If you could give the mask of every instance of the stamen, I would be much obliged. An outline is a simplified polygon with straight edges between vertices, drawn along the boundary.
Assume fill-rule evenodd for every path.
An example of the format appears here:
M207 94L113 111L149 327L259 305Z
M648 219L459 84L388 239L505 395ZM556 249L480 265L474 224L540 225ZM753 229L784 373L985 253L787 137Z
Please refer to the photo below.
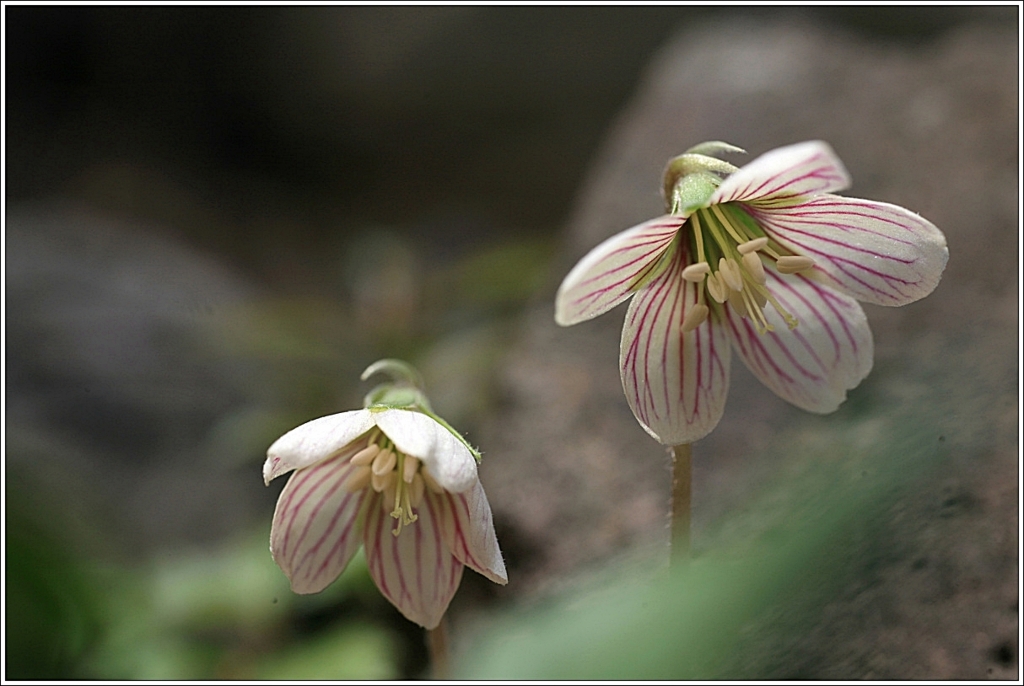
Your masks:
M406 455L404 459L402 478L407 483L411 483L419 468L420 462L418 458Z
M716 302L723 303L728 299L728 287L725 283L720 271L719 273L709 273L707 276L707 291Z
M766 284L766 277L761 259L756 252L748 252L743 255L742 262L751 278L758 284L762 286ZM762 241L767 239L758 239ZM741 252L743 246L740 246Z
M709 312L709 308L705 305L699 303L690 307L685 316L681 328L683 333L689 332L695 329L707 319Z
M394 469L397 459L396 455L393 451L385 449L381 451L373 460L372 469L375 476L380 476L385 474Z
M765 315L763 311L763 305L758 305L758 297L759 293L746 288L743 294L747 311L757 327L759 334L762 335L775 329L768 323ZM759 299L764 300L763 294Z
M358 452L351 458L351 462L353 465L362 466L369 465L381 450L377 444L371 444Z
M744 237L728 219L725 215L720 205L713 205L710 209L714 214L720 224L730 236L736 244L745 242ZM719 240L720 244L724 245L725 241Z
M739 315L743 318L748 318L748 314L743 293L737 290L734 290L730 292L728 300L730 307Z
M371 485L374 491L379 493L384 491L389 485L394 485L397 480L397 473L393 471L390 471L382 475L374 473L371 476Z
M746 255L757 251L763 248L767 245L768 241L767 237L761 237L756 239L745 242L738 245L737 249L741 255Z
M420 472L417 472L414 476L409 486L410 496L411 507L418 508L422 502L426 486L423 478Z
M682 272L682 279L695 283L700 283L710 271L710 265L705 262L700 262L687 266Z
M743 282L738 263L734 259L722 257L719 263L719 278L724 278L724 282L728 287L734 291L741 291L743 287Z
M397 503L397 483L393 482L386 487L383 492L383 500L382 505L385 511L393 512Z
M776 264L776 269L783 274L791 274L811 268L815 265L814 260L805 256L797 255L795 256L782 256L777 259Z
M696 212L691 216L690 220L692 224L697 251L698 263L706 263L706 259L704 251L704 243L699 216L701 212Z
M372 475L372 470L367 466L361 465L354 468L343 484L343 488L350 493L354 493L366 487L370 482Z

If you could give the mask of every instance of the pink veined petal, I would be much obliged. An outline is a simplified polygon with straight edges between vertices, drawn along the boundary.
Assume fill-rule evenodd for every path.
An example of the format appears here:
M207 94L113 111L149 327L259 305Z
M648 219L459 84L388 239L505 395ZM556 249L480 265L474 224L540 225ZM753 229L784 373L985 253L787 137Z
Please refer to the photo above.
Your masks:
M635 286L655 273L659 266L660 259L685 221L685 217L666 215L628 229L604 241L582 258L564 279L556 295L555 318L558 325L567 326L593 318L607 311L633 294Z
M847 171L830 146L822 141L809 141L772 150L755 159L726 178L710 198L709 205L731 202L753 203L759 206L774 206L795 204L808 196L838 191L850 187L851 180Z
M816 270L828 278L830 283L860 300L886 306L906 305L931 293L937 285L949 257L944 235L930 222L904 208L886 203L824 194L797 206L782 208L747 208L750 214L770 236L789 249L815 260Z
M446 544L458 560L496 583L507 584L507 574L494 529L491 510L481 483L477 481L473 488L463 493L447 493L437 496L442 505L440 527Z
M681 249L673 257L673 262L662 274L640 291L631 303L625 318L620 347L620 374L627 401L641 426L662 444L675 445L695 441L712 431L722 416L728 388L730 350L728 340L712 310L711 318L689 333L682 333L681 325L687 311L696 303L698 286L681 278L686 251Z
M368 509L364 536L369 572L383 595L408 619L428 629L436 628L461 582L463 564L454 557L445 544L439 526L440 504L436 495L428 491L420 507L416 509L418 519L411 524L403 526L398 536L392 535L397 521L376 502Z
M799 325L791 331L770 303L765 309L765 316L775 330L759 335L750 320L742 318L730 308L726 308L725 322L736 351L754 375L776 394L798 407L811 412L826 413L836 410L846 397L846 391L855 387L870 371L873 360L873 341L866 318L858 302L849 296L817 283L800 274L782 276L769 267L766 271L767 286L783 308L798 319Z
M354 410L331 415L309 421L288 432L275 441L268 450L268 456L263 468L265 483L289 471L306 467L325 459L345 448L348 444L367 431L375 424L369 410Z
M367 495L366 488L350 494L342 485L353 469L349 459L356 449L352 448L338 456L294 473L281 493L274 513L270 542L272 556L290 580L293 591L301 594L320 592L341 574L362 542L360 531L360 512Z

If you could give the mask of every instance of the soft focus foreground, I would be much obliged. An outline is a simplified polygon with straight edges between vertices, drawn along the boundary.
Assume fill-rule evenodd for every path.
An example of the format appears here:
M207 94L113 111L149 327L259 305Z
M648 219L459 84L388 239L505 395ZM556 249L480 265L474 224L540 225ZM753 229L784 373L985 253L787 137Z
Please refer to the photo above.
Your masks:
M961 27L936 13L888 16L917 32L914 40L883 40L765 12L754 22L687 24L639 78L628 72L688 9L675 15L620 11L604 23L565 13L517 25L544 66L521 69L521 43L494 12L362 11L324 22L296 13L277 23L184 14L148 34L92 17L82 25L118 40L105 49L173 55L177 81L152 79L127 60L86 53L79 42L28 69L46 87L11 105L19 80L8 78L6 555L7 677L190 678L397 678L425 674L424 637L376 592L361 554L323 594L297 597L267 552L268 522L280 487L264 489L258 473L268 444L307 418L354 407L368 388L352 383L366 363L383 356L406 356L425 373L435 407L486 453L481 471L510 575L507 588L468 574L450 608L454 663L462 675L489 678L1014 678L1018 670L1017 264L1018 184L1016 14ZM836 414L820 419L790 408L737 368L721 426L695 447L694 562L675 579L664 577L669 460L636 424L623 399L615 361L622 309L567 331L554 326L550 303L559 279L591 246L661 210L657 178L666 159L699 140L725 139L757 153L812 137L830 141L855 179L851 193L918 210L945 231L952 259L935 294L899 311L869 307L876 346L875 369ZM616 104L630 89L636 92L594 155L563 239L551 239L585 160ZM224 101L204 100L204 83L236 73ZM19 38L71 31L52 15ZM91 79L111 90L95 101L80 88ZM385 27L402 41L373 43L371 29ZM565 39L612 52L566 51ZM197 64L218 64L222 73L194 71Z

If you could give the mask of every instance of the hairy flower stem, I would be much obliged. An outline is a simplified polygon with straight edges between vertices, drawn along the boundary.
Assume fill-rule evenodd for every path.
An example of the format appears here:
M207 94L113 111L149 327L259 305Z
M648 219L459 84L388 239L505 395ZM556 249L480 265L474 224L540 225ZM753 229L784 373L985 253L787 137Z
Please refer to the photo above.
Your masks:
M441 622L433 629L427 630L427 640L430 659L431 679L436 680L447 680L449 676L448 653L447 620L443 616Z
M673 562L684 561L689 557L690 551L691 504L692 482L691 445L686 443L671 447L673 468L672 483L671 518L671 557Z

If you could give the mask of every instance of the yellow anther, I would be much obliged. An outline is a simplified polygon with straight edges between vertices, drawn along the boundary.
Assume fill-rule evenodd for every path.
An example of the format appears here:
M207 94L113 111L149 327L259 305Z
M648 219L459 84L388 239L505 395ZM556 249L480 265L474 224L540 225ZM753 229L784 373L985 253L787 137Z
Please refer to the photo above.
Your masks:
M371 444L356 453L351 459L352 465L362 466L369 465L381 450L376 444Z
M396 454L392 451L386 449L381 451L374 459L372 465L372 469L375 476L381 476L393 470L397 460Z
M815 264L814 260L805 256L780 256L776 262L776 269L783 274L793 274L813 267Z
M420 462L418 459L412 456L404 456L403 472L402 476L405 483L411 483L419 468Z
M348 493L354 493L366 487L370 482L372 475L371 469L365 465L361 465L355 467L346 479L343 486Z
M695 283L700 283L710 271L710 265L705 262L697 262L699 263L692 264L683 269L682 274L682 279Z
M725 283L720 272L716 274L712 273L708 274L707 279L707 291L716 302L723 303L728 299L728 287Z
M759 256L756 252L749 252L743 255L742 260L743 266L756 284L763 285L766 283L766 276L764 270L763 265Z
M681 328L684 333L690 332L695 329L707 319L709 313L709 309L706 305L700 304L694 304L688 310L684 318Z
M766 246L768 242L768 240L765 236L739 244L737 247L738 252L742 255L746 255L760 250Z
M719 262L719 279L724 278L724 282L732 291L741 291L743 287L742 277L738 263L734 259L722 257Z
M397 473L392 470L381 475L374 473L371 476L371 485L374 491L380 493L390 486L393 486L397 480Z

